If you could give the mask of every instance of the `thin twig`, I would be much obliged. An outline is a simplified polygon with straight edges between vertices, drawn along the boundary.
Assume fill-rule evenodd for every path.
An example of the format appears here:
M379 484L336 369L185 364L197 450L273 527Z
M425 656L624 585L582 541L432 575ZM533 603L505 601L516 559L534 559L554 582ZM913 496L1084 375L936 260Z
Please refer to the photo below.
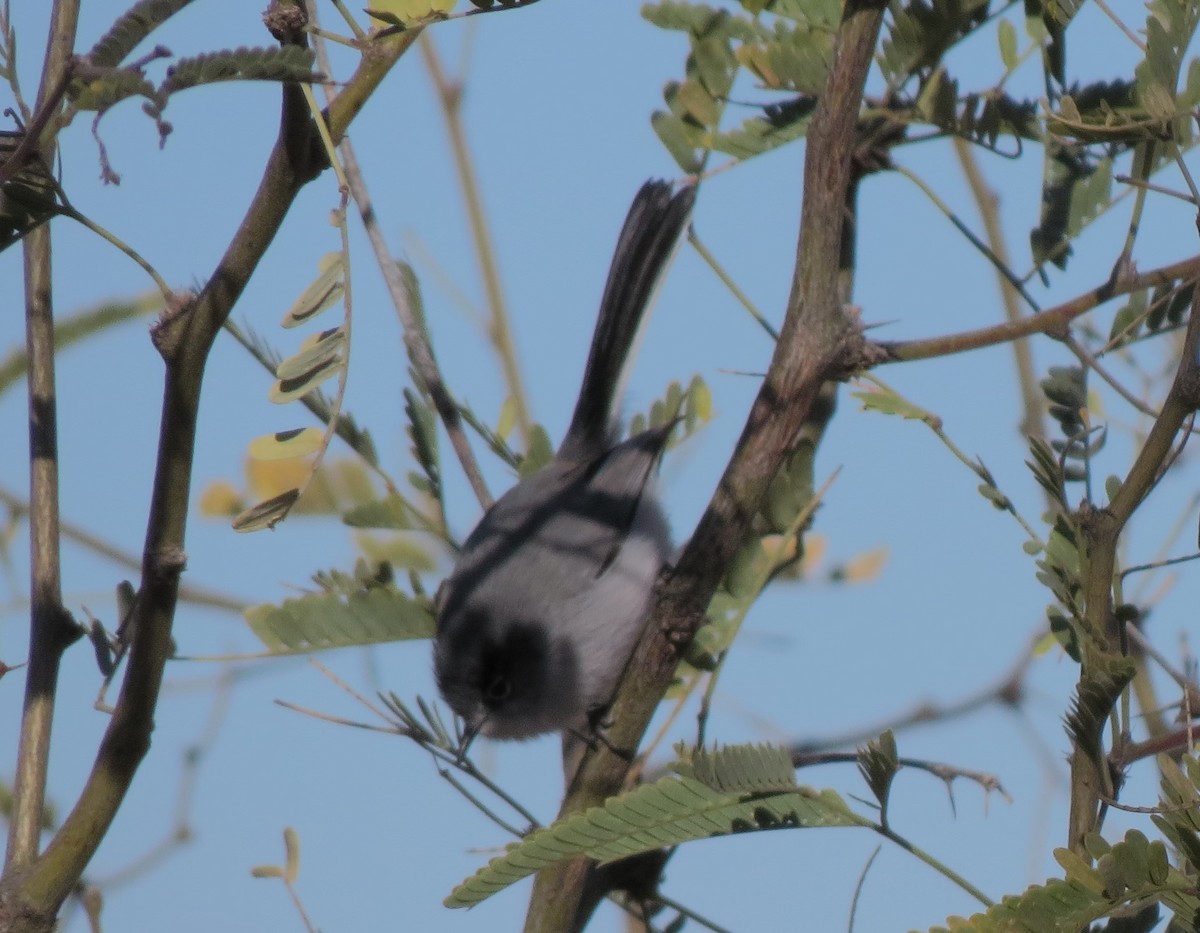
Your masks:
M995 345L1036 334L1059 338L1067 333L1070 322L1113 298L1149 287L1170 285L1179 280L1196 279L1200 274L1200 257L1192 257L1148 272L1125 276L1114 282L1111 277L1102 284L1057 306L1014 321L970 331L921 340L882 342L878 345L887 353L887 362L909 361L949 355Z
M981 217L990 250L1001 265L997 269L997 278L1006 319L1011 322L1023 317L1017 300L1020 291L1002 270L1011 270L1011 261L999 214L999 197L984 177L972 146L956 135L953 139L955 151L967 180ZM1029 341L1017 340L1012 344L1023 408L1021 435L1043 437L1045 433L1043 397L1038 385Z
M959 700L947 704L920 703L908 712L889 720L883 724L821 739L793 743L789 748L793 757L811 756L827 750L857 746L874 738L887 729L896 732L915 725L946 721L971 714L991 704L998 704L1014 708L1020 705L1024 692L1024 678L1033 658L1033 649L1041 639L1040 632L1022 653L1008 673L992 684Z
M896 165L895 170L916 185L956 229L984 256L997 272L1022 298L1034 313L1041 310L1034 298L1028 293L1020 279L993 249L969 228L966 224L917 173Z
M1162 654L1134 623L1130 622L1125 625L1127 638L1134 645L1143 653L1156 662L1159 666L1176 684L1181 690L1190 704L1195 708L1200 708L1200 689L1182 672L1175 668L1173 664Z
M773 340L778 340L779 335L777 330L765 317L736 283L724 268L698 237L690 225L687 232L688 243L692 246L734 297L769 336Z
M405 345L412 365L436 409L470 485L482 507L490 507L492 499L464 432L459 408L446 387L419 311L414 305L403 276L388 248L363 175L350 140L342 139L339 148L348 188L357 208L389 293L402 325ZM318 38L315 43L320 67L328 71L329 65L324 42ZM310 16L315 23L315 4L309 3ZM327 96L333 92L326 87Z
M680 903L658 892L654 895L654 899L683 917L715 933L731 933L731 931Z
M986 792L997 792L1008 802L1012 803L1012 797L1003 786L998 777L990 773L930 760L906 757L901 757L897 759L898 765L927 772L943 781L948 785L958 778L966 779L978 785ZM859 760L858 752L823 752L808 754L792 754L793 767L800 768L828 764L838 764L855 763Z
M852 900L848 922L848 933L853 933L859 900L865 885L866 878L875 860L882 849L882 845L877 845L863 867L856 883Z
M515 421L527 445L532 435L532 423L527 399L509 323L510 319L495 259L495 252L461 116L462 84L446 76L432 38L426 34L419 42L422 56L434 85L446 125L467 209L478 262L481 270L490 318L489 334L496 348L515 410Z
M62 521L59 526L62 536L77 543L93 553L131 571L139 571L141 567L141 557L133 552L119 547L70 522ZM178 598L189 603L239 613L243 612L251 603L210 588L181 583ZM30 515L30 506L27 500L0 486L0 500L14 516L22 517Z

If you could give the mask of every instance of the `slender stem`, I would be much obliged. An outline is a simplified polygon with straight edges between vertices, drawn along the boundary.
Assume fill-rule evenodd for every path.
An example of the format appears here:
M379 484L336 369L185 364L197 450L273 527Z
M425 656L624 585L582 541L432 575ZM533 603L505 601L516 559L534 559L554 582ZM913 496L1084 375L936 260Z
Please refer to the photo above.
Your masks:
M716 933L731 933L731 931L691 909L661 893L657 892L653 899L698 925Z
M432 400L470 485L481 505L486 509L493 501L463 429L460 409L447 388L436 360L419 308L415 307L399 267L389 250L353 146L349 139L343 139L339 148L346 185L357 207L390 296L401 322L407 352L414 369ZM326 73L330 72L327 51L323 41L319 39L315 44L319 63ZM315 3L309 2L309 10L314 22L317 12Z
M953 137L955 151L968 182L984 225L984 231L991 251L1001 265L997 269L997 276L1006 319L1011 323L1023 317L1018 300L1019 290L1001 269L1011 270L1012 266L999 214L999 197L984 177L972 146L959 137ZM1037 383L1030 342L1026 340L1014 340L1012 346L1022 400L1023 414L1021 428L1021 435L1041 437L1045 436L1043 398Z
M174 292L153 266L135 250L114 234L97 224L68 204L58 208L59 213L74 220L118 249L143 269L152 280L166 301L170 302L173 298Z
M1191 280L1200 277L1200 256L1196 256L1144 273L1124 276L1115 282L1111 280L1057 306L1013 321L976 330L921 340L881 343L889 362L909 361L949 355L999 344L1036 334L1059 338L1065 334L1071 321L1113 298L1149 287L1172 285L1179 280Z
M687 237L689 243L709 266L734 297L769 336L773 340L778 340L779 333L754 305L749 298L740 288L716 258L707 248L695 233L694 229L689 226Z
M420 43L422 55L436 90L446 124L464 196L485 290L490 318L490 335L499 356L510 395L514 403L516 423L527 444L532 436L532 426L527 399L509 324L509 316L495 259L495 253L461 117L462 85L448 78L431 38L425 35Z
M141 558L133 552L125 550L77 525L61 520L59 527L63 537L71 540L97 555L129 570L141 570ZM186 602L239 613L249 606L248 602L222 592L194 585L180 584L180 599ZM27 516L31 513L29 502L0 486L0 500L14 516Z
M59 485L50 226L42 225L28 235L23 243L29 416L31 596L29 656L5 864L5 876L24 869L37 857L43 820L46 780L59 668L63 651L80 633L62 604L59 543ZM52 13L37 108L48 107L68 69L77 29L78 2L56 0ZM52 136L43 144L43 157L52 158Z
M876 831L880 834L919 859L962 889L986 907L991 907L994 903L988 896L948 866L908 840L886 827L875 826Z
M1034 312L1040 311L1038 304L1028 292L1021 281L1002 258L996 254L992 248L981 240L923 179L915 173L898 165L895 170L908 179L919 188L934 205L968 240L989 262L997 272L1025 301Z
M1085 368L1093 371L1133 408L1143 414L1152 417L1156 417L1157 413L1152 407L1137 397L1127 388L1102 364L1098 358L1072 336L1067 335L1062 342L1076 357Z
M481 506L486 509L493 501L463 428L460 410L443 380L426 327L412 301L399 266L391 256L352 146L349 140L343 140L340 149L351 194L354 200L403 329L404 343L414 370L428 392L466 477Z

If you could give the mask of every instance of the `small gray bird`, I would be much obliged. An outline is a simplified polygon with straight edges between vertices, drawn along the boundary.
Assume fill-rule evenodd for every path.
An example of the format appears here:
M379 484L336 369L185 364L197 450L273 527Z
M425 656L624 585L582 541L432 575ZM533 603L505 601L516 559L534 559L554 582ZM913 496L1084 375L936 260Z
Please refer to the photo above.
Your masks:
M620 443L616 405L628 357L663 274L687 225L696 192L690 185L673 195L670 182L650 181L643 186L632 203L615 250L578 399L567 433L552 462L511 489L490 508L466 541L439 598L434 657L436 679L444 699L466 722L468 738L478 733L495 738L524 738L552 731L584 733L591 717L607 706L644 623L656 577L669 556L668 524L650 487L673 423L646 431Z

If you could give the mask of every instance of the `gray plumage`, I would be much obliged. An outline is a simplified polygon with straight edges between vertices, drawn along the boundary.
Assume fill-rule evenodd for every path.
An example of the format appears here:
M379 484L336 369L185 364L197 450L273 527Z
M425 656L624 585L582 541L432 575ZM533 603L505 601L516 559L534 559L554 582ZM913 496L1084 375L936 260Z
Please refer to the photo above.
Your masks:
M620 442L615 408L627 360L663 273L686 226L694 198L693 187L672 195L669 182L646 182L634 200L617 243L577 403L568 432L550 464L512 488L494 504L468 538L440 597L434 652L435 676L444 698L467 723L468 732L499 738L521 738L552 731L585 729L589 714L607 705L643 625L655 581L669 554L669 531L651 484L672 426L668 424Z

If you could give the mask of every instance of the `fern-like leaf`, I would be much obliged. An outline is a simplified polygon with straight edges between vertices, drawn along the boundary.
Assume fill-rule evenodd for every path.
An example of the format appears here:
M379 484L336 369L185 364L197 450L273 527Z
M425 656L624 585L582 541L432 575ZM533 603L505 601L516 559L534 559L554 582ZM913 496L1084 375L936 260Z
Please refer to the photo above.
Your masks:
M890 728L858 751L858 766L860 772L878 801L881 809L882 821L885 825L891 786L900 766L895 738Z
M427 600L418 600L389 585L356 588L352 593L322 592L287 600L278 605L259 605L245 611L246 623L272 653L285 654L394 641L431 638L435 629L432 610Z
M835 792L800 788L775 795L722 793L691 777L668 777L608 800L605 804L568 817L528 835L460 885L444 901L448 907L471 907L515 882L559 860L584 855L604 863L688 841L735 833L771 829L869 825L852 812Z
M772 89L815 95L823 90L829 63L832 57L834 32L827 24L805 24L798 26L776 21L772 35L761 40L742 43L734 53L738 62L749 69L765 86Z
M1177 95L1177 87L1183 58L1200 22L1200 6L1188 0L1153 0L1147 7L1145 57L1135 70L1136 97L1140 106L1150 118L1166 124L1185 122L1175 119L1181 115Z
M173 15L183 9L192 0L140 0L119 17L88 53L88 57L93 65L114 68L120 65L130 53L158 27Z
M688 774L716 792L736 794L779 793L797 789L791 755L786 748L763 743L737 745L714 748L710 751L702 748L695 750L686 766Z
M1005 897L999 904L969 918L950 917L946 926L933 927L929 933L1010 933L1017 930L1044 933L1075 933L1108 916L1137 917L1137 925L1108 926L1110 930L1147 931L1152 928L1158 902L1167 906L1179 918L1186 918L1185 929L1194 929L1195 918L1200 915L1200 901L1192 880L1169 864L1163 842L1149 840L1137 830L1129 830L1124 840L1111 846L1095 834L1086 840L1087 849L1097 858L1095 866L1072 850L1058 849L1054 854L1066 876L1029 887L1022 895Z
M141 96L153 101L156 93L155 87L137 70L116 69L97 79L87 82L75 81L68 94L76 110L102 113L129 97Z
M816 104L816 97L801 96L789 102L764 108L763 116L747 119L740 127L712 135L711 148L739 159L747 159L770 151L804 136Z
M887 35L882 41L882 65L885 76L895 88L917 70L934 68L953 45L972 32L987 19L989 0L912 0L895 15Z
M1082 677L1065 719L1066 727L1078 751L1101 765L1103 758L1102 733L1108 717L1122 692L1134 676L1135 670L1131 661L1123 658L1109 660L1106 666L1095 668Z
M172 67L159 90L165 96L187 88L228 80L252 80L312 82L321 80L321 75L311 72L315 54L311 49L291 45L280 47L240 47L234 50L226 50L180 59Z

